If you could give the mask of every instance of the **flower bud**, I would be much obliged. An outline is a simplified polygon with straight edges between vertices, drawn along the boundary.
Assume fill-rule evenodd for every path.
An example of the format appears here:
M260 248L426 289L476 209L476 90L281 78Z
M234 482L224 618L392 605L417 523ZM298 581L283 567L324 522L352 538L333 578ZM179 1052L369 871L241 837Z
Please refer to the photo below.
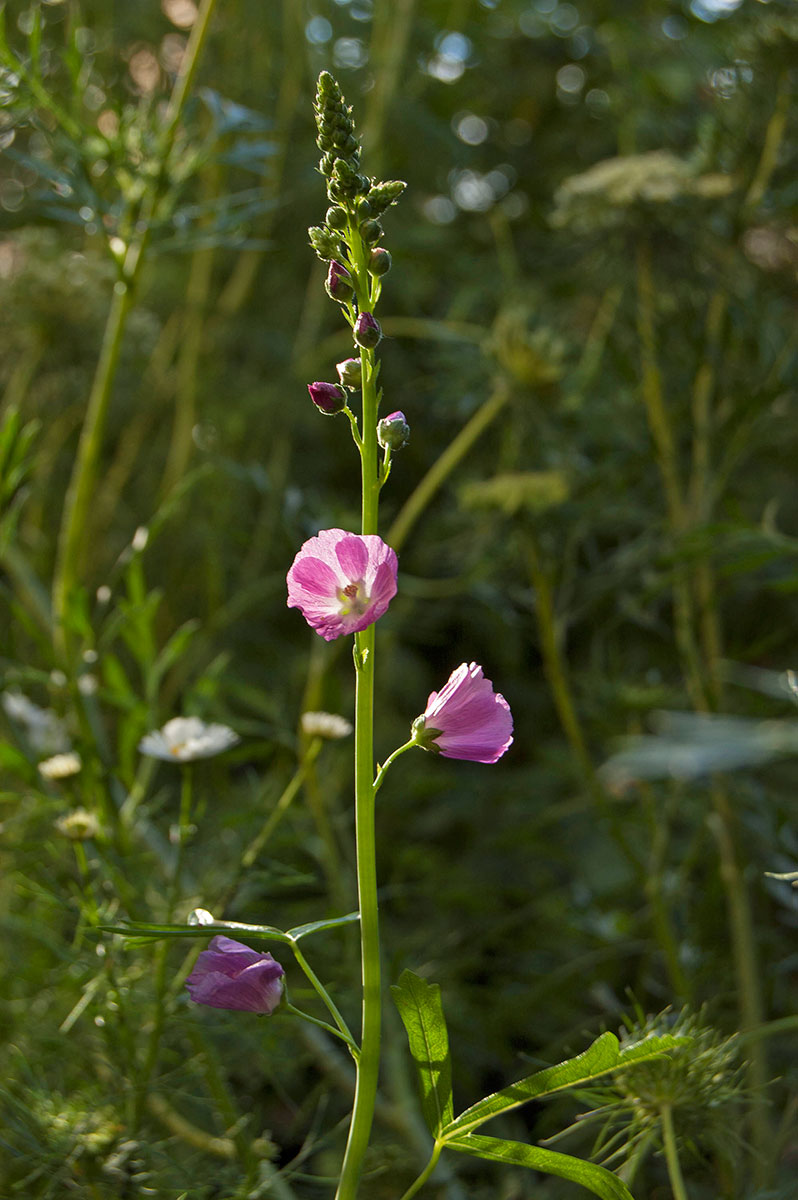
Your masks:
M355 358L349 358L337 364L337 370L341 385L351 390L355 390L361 387L362 379L361 364L359 359Z
M390 253L385 249L381 247L375 247L371 252L368 263L368 270L370 274L379 277L387 274L391 267L392 261Z
M407 185L402 181L387 181L380 183L374 183L367 194L372 216L379 217L392 205L396 203Z
M346 211L342 207L335 206L328 208L325 219L326 225L335 230L345 230L348 219Z
M360 235L367 244L373 245L379 241L384 232L379 222L372 219L364 221L360 226L359 231Z
M323 260L329 260L334 259L335 255L340 252L340 238L331 230L324 227L311 227L308 231L310 243L318 256Z
M410 430L403 413L399 411L395 411L378 422L377 429L377 436L379 444L385 449L398 450L404 447L409 440Z
M351 300L353 288L352 278L347 268L333 258L330 264L325 286L328 295L335 300L342 302Z
M353 331L354 339L357 344L366 349L375 349L382 337L381 326L370 312L361 312L356 320Z
M359 221L364 221L371 217L372 214L371 207L367 198L363 197L358 200L356 207L356 214Z
M308 390L312 401L319 411L326 415L335 415L343 411L346 400L346 394L341 386L326 382L315 382L308 385Z

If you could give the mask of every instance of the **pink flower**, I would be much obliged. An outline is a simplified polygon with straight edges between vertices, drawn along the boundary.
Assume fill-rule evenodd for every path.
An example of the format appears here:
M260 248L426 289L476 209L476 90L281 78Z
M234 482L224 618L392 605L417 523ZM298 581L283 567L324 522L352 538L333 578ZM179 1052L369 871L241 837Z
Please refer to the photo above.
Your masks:
M453 672L442 691L430 693L425 712L413 723L412 729L415 740L422 748L438 752L446 757L494 764L506 751L512 743L513 720L509 706L504 697L494 691L491 681L484 677L481 665L463 663Z
M321 530L318 535L306 541L296 556L287 577L288 591L288 607L299 607L307 622L327 641L365 629L383 615L397 590L397 556L377 535L356 535L340 529Z
M185 981L193 1002L215 1008L271 1015L282 1001L284 968L268 953L259 953L243 944L224 936L216 936L199 956L192 972Z

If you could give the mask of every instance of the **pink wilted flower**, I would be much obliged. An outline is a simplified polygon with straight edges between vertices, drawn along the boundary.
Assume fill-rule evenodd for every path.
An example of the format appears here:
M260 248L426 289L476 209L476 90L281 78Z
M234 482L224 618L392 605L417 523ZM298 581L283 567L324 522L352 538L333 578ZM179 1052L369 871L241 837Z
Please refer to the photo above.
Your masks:
M224 936L216 936L211 941L208 949L200 953L194 968L186 980L186 986L193 1002L215 1008L269 1015L278 1007L282 998L284 968L268 953L260 953L243 944Z
M424 749L439 753L446 757L494 764L506 751L512 743L513 720L508 703L500 693L494 692L492 682L485 678L481 667L475 663L462 664L453 672L442 690L430 694L425 712L413 722L412 730L415 742Z
M377 535L358 535L336 528L323 531L303 544L288 573L288 606L300 608L308 624L327 641L362 630L382 616L397 590L397 556Z

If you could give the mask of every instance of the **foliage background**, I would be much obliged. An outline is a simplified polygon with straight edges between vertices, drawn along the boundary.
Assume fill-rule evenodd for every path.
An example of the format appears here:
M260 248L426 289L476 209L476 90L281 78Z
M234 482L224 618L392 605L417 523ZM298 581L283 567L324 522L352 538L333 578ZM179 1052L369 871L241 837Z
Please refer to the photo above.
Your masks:
M344 1061L299 1027L193 1010L175 987L154 1087L172 1114L151 1106L133 1135L124 1114L124 1070L152 1009L154 949L101 944L84 929L88 879L111 914L163 917L160 875L179 788L166 768L142 773L134 749L142 733L183 710L232 724L244 739L237 751L198 774L199 811L180 908L209 907L228 891L242 851L295 771L302 708L352 711L347 654L321 644L284 604L284 574L301 542L321 527L356 526L359 481L345 423L320 420L304 384L329 377L349 344L305 235L325 211L310 107L318 70L333 69L355 109L369 174L408 180L406 197L384 220L395 265L385 287L382 386L413 427L384 496L384 536L440 456L479 411L485 426L416 521L402 530L400 591L382 628L376 750L384 758L458 662L476 659L511 703L517 728L513 750L494 770L414 755L404 759L379 796L380 874L388 974L409 965L441 983L455 1052L455 1090L464 1104L618 1024L634 1001L649 1012L689 1003L727 1035L753 1014L765 1022L753 1108L766 1078L771 1161L760 1171L740 1106L727 1122L723 1147L701 1145L705 1113L685 1132L690 1196L789 1196L795 1161L795 895L763 873L795 869L795 764L788 753L755 755L752 723L721 737L720 774L654 767L645 742L630 786L597 771L623 735L642 733L653 710L712 710L791 726L793 702L779 675L794 662L796 365L795 17L787 4L600 0L373 0L222 0L187 114L182 173L150 247L116 376L85 560L82 658L66 675L36 614L53 573L60 516L116 271L106 244L123 188L146 176L148 140L187 35L179 2L5 4L9 43L21 55L35 9L43 16L43 82L80 131L72 144L6 70L0 173L0 313L4 407L36 425L26 477L4 487L0 645L4 682L72 719L76 745L98 765L77 783L43 786L12 721L5 727L2 873L5 1195L230 1195L242 1168L179 1133L172 1115L219 1136L247 1113L246 1137L269 1136L289 1196L321 1192L304 1174L335 1174L347 1105ZM349 745L334 743L223 915L286 927L353 907ZM401 1032L390 1024L375 1196L390 1196L419 1148ZM81 869L53 821L72 805L114 803L136 785L144 796L132 845L110 842ZM449 1195L571 1196L568 1184L458 1163L461 1181L439 1184ZM344 998L356 967L353 939L339 932L318 944L319 962ZM507 1135L536 1140L565 1125L575 1110L565 1104L508 1119ZM654 1154L638 1175L636 1196L668 1195L662 1161ZM748 897L755 945L740 948L739 896ZM579 187L566 181L617 155L622 162ZM705 769L704 727L688 724L685 736ZM154 659L178 630L173 659L159 677ZM89 705L75 680L82 673L99 681ZM577 1133L564 1148L588 1155L592 1144ZM129 549L138 527L150 529L146 549Z

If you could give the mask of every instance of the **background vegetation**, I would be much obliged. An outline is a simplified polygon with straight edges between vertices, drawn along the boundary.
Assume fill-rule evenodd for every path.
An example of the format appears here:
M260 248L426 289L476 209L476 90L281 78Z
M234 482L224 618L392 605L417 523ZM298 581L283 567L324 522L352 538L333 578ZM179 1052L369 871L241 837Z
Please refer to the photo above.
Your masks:
M796 1164L796 894L764 873L796 869L794 698L784 670L795 664L796 526L796 16L787 2L574 0L219 0L189 98L167 145L169 97L196 11L191 0L7 0L0 121L0 385L3 389L0 579L1 686L61 715L85 767L63 782L42 779L29 728L6 712L2 734L3 1152L0 1193L33 1197L325 1195L339 1164L350 1082L345 1058L298 1023L194 1009L182 990L186 948L127 945L89 930L96 917L164 920L180 774L138 757L139 737L180 712L230 723L242 744L196 771L197 829L187 850L177 918L199 905L229 919L288 926L353 908L350 743L329 743L249 870L240 861L298 768L302 710L352 711L348 655L322 643L285 604L285 573L300 543L322 527L357 526L359 487L346 422L325 422L307 399L306 382L330 377L350 346L305 234L326 208L314 144L311 95L319 69L333 69L355 109L369 175L408 180L406 197L384 220L395 266L385 285L382 386L413 428L384 495L384 537L400 552L400 592L383 623L376 747L384 758L458 662L476 659L511 703L517 731L513 750L493 769L410 754L379 794L380 880L388 973L410 966L442 984L462 1105L622 1024L622 1015L692 1008L710 1045L738 1032L713 1086L668 1082L690 1197L792 1197ZM618 1090L507 1117L505 1136L540 1141L597 1104L631 1150L616 1161L640 1198L670 1195L659 1143L661 1112ZM107 323L132 246L141 245L82 539L65 573L62 511ZM369 1196L397 1196L427 1158L402 1034L393 1017ZM577 1195L574 1186L468 1160L429 1194L547 1199ZM341 929L314 942L315 964L346 1007L356 941ZM98 818L97 836L72 841L55 822L80 805ZM578 1127L560 1148L589 1157L599 1124ZM622 738L659 728L606 765Z

